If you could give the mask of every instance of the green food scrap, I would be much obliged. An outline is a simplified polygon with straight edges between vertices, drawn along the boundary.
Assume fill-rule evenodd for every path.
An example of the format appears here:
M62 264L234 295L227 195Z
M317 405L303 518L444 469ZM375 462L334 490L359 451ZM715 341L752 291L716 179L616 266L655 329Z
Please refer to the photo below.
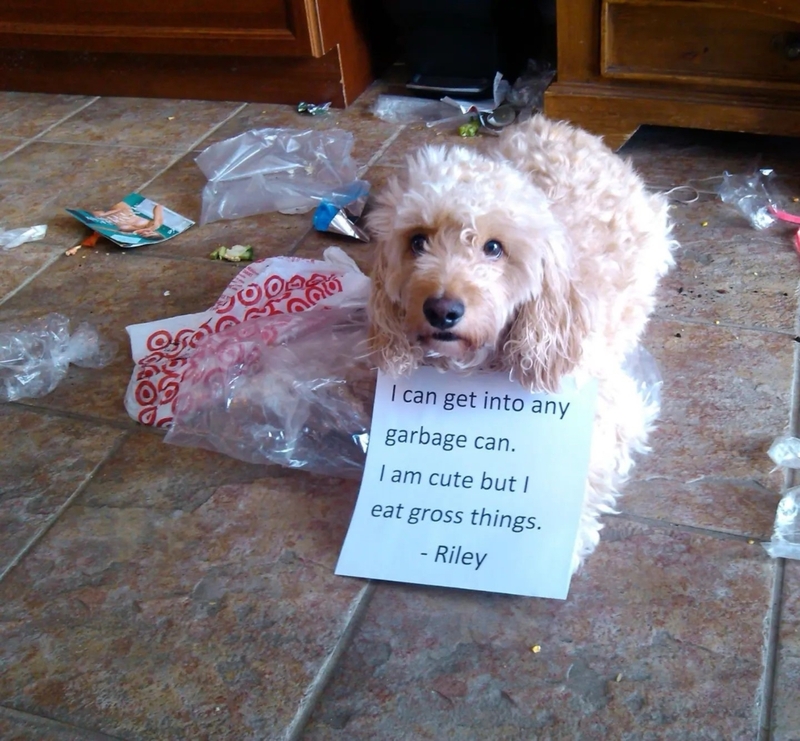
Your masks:
M253 249L251 246L239 245L235 245L229 248L221 246L210 254L210 259L225 260L233 262L246 261L253 261Z
M480 128L480 123L476 118L459 126L458 131L459 135L463 137L472 137L477 136Z

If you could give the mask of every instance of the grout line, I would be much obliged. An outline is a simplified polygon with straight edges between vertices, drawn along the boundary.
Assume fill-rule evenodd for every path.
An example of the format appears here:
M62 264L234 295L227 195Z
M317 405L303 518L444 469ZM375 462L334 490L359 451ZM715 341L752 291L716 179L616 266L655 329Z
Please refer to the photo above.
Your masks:
M0 156L0 163L23 149L30 144L39 140L55 128L81 112L100 99L100 96L95 96L79 107L64 116L46 128L35 136L27 139L19 146L2 156Z
M13 570L54 525L66 510L85 489L98 471L119 449L124 441L128 438L128 433L122 433L101 459L84 478L73 492L47 521L28 541L0 573L0 583Z
M369 159L367 163L358 169L357 173L357 177L362 177L364 173L378 161L392 144L393 144L403 131L407 128L408 124L402 124L393 134L389 136L373 155Z
M286 252L286 256L294 256L297 251L301 246L304 239L314 231L313 222L291 245Z
M759 724L757 741L769 741L772 737L772 718L780 625L785 564L785 558L777 558L775 562L770 600L770 607L766 617L765 632L764 672L759 690L760 699L759 706Z
M54 264L59 259L63 253L63 249L59 249L56 253L49 258L40 268L26 278L19 284L0 299L0 307L9 300L26 287L32 282L48 268Z
M123 142L104 142L73 140L68 139L48 138L47 144L62 144L79 147L114 148L152 151L163 152L172 152L183 151L180 147L176 146L175 147L131 144Z
M764 669L759 695L759 724L757 741L769 741L772 737L772 721L779 642L779 633L782 609L785 566L785 559L779 557L775 562L769 608L765 626ZM789 434L797 437L800 433L800 345L796 345L794 352L793 372L789 420ZM797 485L798 474L796 470L787 467L784 474L784 490ZM796 328L800 334L800 311L796 317Z
M351 603L346 619L347 623L335 645L320 667L317 673L306 688L296 713L284 732L283 741L300 741L305 727L323 692L344 653L349 646L352 638L364 615L376 588L376 582L369 581Z
M679 316L679 315L668 316L660 314L657 310L652 316L652 320L657 321L708 327L741 331L765 333L788 337L794 339L798 334L789 330L784 330L762 326L748 326L712 320L705 320Z
M197 147L206 139L236 116L247 107L248 103L242 103L227 116L198 138L184 150L178 152L174 158L164 167L137 189L141 192L189 153L193 151Z
M713 537L722 540L730 540L754 544L762 542L761 536L747 535L689 525L672 521L638 515L622 511L618 513L608 513L607 517L620 520L627 520L662 529L668 529Z
M31 730L31 726L35 726L42 734L52 732L62 739L64 733L69 734L69 739L79 739L83 741L122 741L120 737L109 735L52 719L47 717L26 712L0 705L0 718L5 717L23 724L26 730Z
M34 403L29 398L23 401L13 402L7 405L19 411L35 413L59 418L72 420L97 426L108 427L123 432L132 432L139 429L145 430L160 429L149 426L141 425L128 417L123 421L108 419L62 409L54 408Z

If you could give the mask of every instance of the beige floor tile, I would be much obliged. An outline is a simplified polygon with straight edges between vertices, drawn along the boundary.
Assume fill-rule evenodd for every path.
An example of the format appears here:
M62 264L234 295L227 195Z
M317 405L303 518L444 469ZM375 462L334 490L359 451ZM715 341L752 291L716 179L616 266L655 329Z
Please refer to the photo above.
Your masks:
M385 585L376 592L360 629L315 712L305 738L358 740L380 738L457 739L606 738L611 739L754 738L757 718L752 705L761 679L762 623L767 608L772 564L760 547L673 530L651 528L617 519L608 523L605 540L572 585L569 601L531 600L485 594Z

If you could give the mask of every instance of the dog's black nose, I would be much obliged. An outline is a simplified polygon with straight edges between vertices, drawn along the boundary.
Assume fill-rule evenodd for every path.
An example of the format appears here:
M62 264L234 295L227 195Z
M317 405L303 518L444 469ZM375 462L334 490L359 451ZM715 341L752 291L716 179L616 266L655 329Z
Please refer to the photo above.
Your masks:
M465 306L460 300L444 297L438 298L428 297L423 305L423 312L430 325L437 329L444 330L448 330L455 326L462 318L465 312Z

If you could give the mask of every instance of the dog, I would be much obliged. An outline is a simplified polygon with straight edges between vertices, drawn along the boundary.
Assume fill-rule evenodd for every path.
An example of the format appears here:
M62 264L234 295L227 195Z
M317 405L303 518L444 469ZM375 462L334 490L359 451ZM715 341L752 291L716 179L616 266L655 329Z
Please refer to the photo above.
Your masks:
M407 374L423 364L450 371L504 370L532 392L557 392L562 379L570 374L578 380L597 379L598 395L584 505L572 562L573 573L598 544L602 513L613 513L620 486L630 474L634 453L644 452L658 411L626 369L626 360L637 348L654 306L658 281L672 266L674 247L666 197L650 192L631 164L604 145L601 138L567 124L538 115L508 129L484 152L462 146L428 146L409 156L403 175L390 178L368 216L368 227L377 241L369 303L369 351L380 369L394 376Z

